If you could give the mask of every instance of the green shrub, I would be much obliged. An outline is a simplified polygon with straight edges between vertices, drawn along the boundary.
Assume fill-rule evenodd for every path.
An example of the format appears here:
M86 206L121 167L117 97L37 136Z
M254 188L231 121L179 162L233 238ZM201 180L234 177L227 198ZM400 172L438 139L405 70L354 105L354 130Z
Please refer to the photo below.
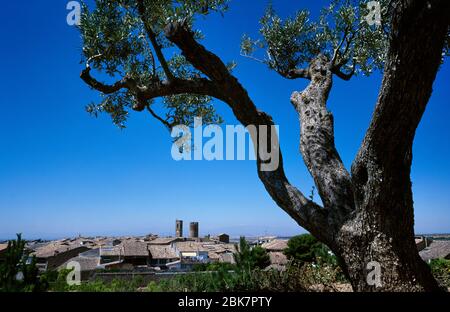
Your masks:
M36 265L36 257L29 257L29 254L25 247L26 242L21 238L21 234L17 234L17 239L8 242L4 262L0 264L0 292L36 292L43 291L48 287L45 279L41 280L38 269Z
M219 265L217 270L196 272L185 274L180 274L168 279L163 279L159 281L151 281L144 290L151 292L232 292L255 291L290 292L303 291L316 291L313 287L320 284L324 290L332 290L334 283L346 281L341 279L342 273L338 267L324 265L320 266L308 263L302 264L295 262L290 262L287 266L285 271L253 269L249 270L244 268L236 267L231 272L226 265ZM143 286L143 280L141 276L137 276L133 280L115 279L109 283L99 280L84 282L78 286L67 286L66 279L69 270L61 270L56 280L51 283L51 291L93 292L135 292Z
M310 234L303 234L292 237L287 243L287 247L284 251L284 254L289 258L287 259L293 260L299 263L311 263L316 262L316 256L322 253L321 251L322 247L320 242Z
M446 287L450 287L450 260L442 259L432 259L430 263L431 270L433 274L438 281L441 285Z
M229 271L222 268L217 271L211 272L197 272L188 274L178 275L170 279L162 280L158 282L151 281L146 288L147 291L156 292L233 292L255 291L280 292L317 291L314 286L321 285L321 291L333 290L335 283L344 282L340 277L343 276L339 268L326 265L320 266L312 264L300 264L297 262L292 262L287 265L286 271L268 270L262 270L258 268L251 270L242 269L238 267L235 271Z
M263 269L270 265L271 264L269 255L265 249L259 246L257 246L251 249L252 267L254 268L258 268Z
M240 237L239 250L234 256L235 261L238 268L247 270L251 270L257 268L263 269L269 265L270 265L270 258L266 250L259 246L252 248L250 246L247 242L244 237Z
M158 283L155 281L151 281L147 286L146 291L151 292L162 292L163 290L161 284L162 283Z
M50 290L57 292L69 292L67 291L76 292L133 292L137 291L140 287L145 286L144 281L142 276L135 276L132 280L118 279L114 279L109 283L102 281L104 280L99 279L92 281L85 281L80 284L82 285L68 285L66 279L71 270L63 269L58 272L57 279L50 282Z
M202 263L196 264L192 267L194 272L211 271L218 271L216 270L224 269L230 271L236 270L237 266L234 264L223 262L214 262L210 263Z

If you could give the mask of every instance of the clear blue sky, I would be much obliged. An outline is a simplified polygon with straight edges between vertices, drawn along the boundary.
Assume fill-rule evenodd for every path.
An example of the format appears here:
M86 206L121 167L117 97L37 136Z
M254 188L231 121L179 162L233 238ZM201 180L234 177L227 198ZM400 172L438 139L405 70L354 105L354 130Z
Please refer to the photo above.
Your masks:
M257 177L254 161L208 161L175 162L170 155L171 142L168 132L159 124L144 113L132 113L127 129L122 131L115 127L107 116L92 118L84 110L85 105L99 97L80 80L80 38L76 29L66 24L66 0L53 1L3 2L0 13L2 46L0 50L2 73L0 80L0 238L10 238L20 231L28 238L47 238L76 235L111 235L155 233L173 234L175 218L200 222L201 235L225 231L235 235L265 234L293 235L302 231L271 199ZM260 64L239 56L239 43L243 33L255 34L267 1L247 1L232 1L230 10L224 17L212 16L198 25L206 35L205 45L227 61L235 60L239 63L235 73L259 107L271 114L279 127L288 179L308 194L313 184L298 152L299 130L297 116L289 102L290 93L305 88L305 81L286 81ZM450 232L450 167L448 163L450 148L448 118L450 111L450 63L447 59L435 82L433 95L416 136L412 174L417 232ZM351 163L370 120L382 76L375 74L369 78L359 77L349 82L335 80L328 105L335 115L336 143L347 168ZM325 1L301 1L273 0L275 7L282 15L307 6L315 13ZM228 124L237 123L224 104L216 103Z

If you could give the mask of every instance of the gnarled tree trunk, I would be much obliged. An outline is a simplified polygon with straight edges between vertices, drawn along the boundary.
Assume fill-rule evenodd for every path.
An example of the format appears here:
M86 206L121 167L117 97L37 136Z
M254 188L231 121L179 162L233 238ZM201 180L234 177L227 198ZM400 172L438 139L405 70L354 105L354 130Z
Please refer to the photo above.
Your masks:
M432 85L440 63L442 50L450 19L449 3L445 1L436 1L429 3L418 1L400 1L395 9L390 40L390 47L382 86L372 122L352 167L352 177L347 173L335 148L333 132L333 118L326 108L326 102L331 88L333 67L326 57L320 56L313 60L308 70L311 83L302 93L294 93L291 100L299 114L301 125L301 152L319 190L325 209L329 211L329 223L333 228L328 246L343 260L345 269L355 290L388 290L392 291L437 290L438 286L427 265L420 259L414 240L414 227L413 202L410 177L413 138L432 91ZM379 283L370 282L371 272L379 265Z
M257 165L258 175L273 200L298 223L330 248L342 261L342 266L356 291L393 291L438 290L438 286L427 265L420 259L414 240L414 228L413 203L410 176L414 135L430 97L450 22L450 0L399 0L391 2L395 5L390 30L390 45L381 89L370 126L351 169L351 175L345 168L335 147L333 117L326 107L334 75L346 79L345 75L325 55L319 55L311 61L309 68L292 70L287 76L308 78L311 82L304 91L294 93L290 99L299 115L301 127L300 149L306 165L314 180L323 203L323 207L306 198L299 190L288 181L284 171L281 153L278 166L271 171L265 171L260 168L264 161L257 153ZM198 43L187 25L182 21L167 25L165 36L180 49L187 60L208 78L183 79L171 77L166 81L154 83L148 86L140 86L129 76L112 85L103 84L93 78L88 67L82 72L81 78L90 86L106 94L125 88L134 93L138 101L134 109L140 111L148 105L147 101L157 97L179 94L192 93L212 96L228 104L236 117L243 125L272 126L273 122L270 116L258 110L246 91L217 56ZM139 0L140 15L145 16L145 4ZM252 133L253 142L257 146L260 133ZM266 141L271 144L276 133L270 133Z
M405 0L396 2L391 27L390 47L381 89L371 124L353 165L351 174L346 170L335 147L333 117L325 106L332 86L333 73L343 78L342 73L337 73L331 61L324 55L318 55L307 69L298 69L293 74L312 80L307 88L292 95L291 101L299 115L301 126L300 149L306 165L313 177L323 204L323 208L307 199L300 191L290 184L285 175L281 155L279 167L273 172L260 171L261 160L258 156L258 174L272 198L292 217L321 241L328 245L343 262L343 268L356 291L434 291L439 289L427 265L420 259L414 240L414 222L410 172L414 134L432 91L432 85L440 63L444 43L449 25L450 9L449 1L436 0L429 5L421 0ZM172 24L166 31L166 36L180 48L187 59L217 85L223 93L222 99L231 107L238 120L244 125L273 125L271 117L258 110L236 78L230 74L220 59L195 41L189 31L180 24ZM253 139L256 144L258 134Z
M352 283L354 289L362 291L373 290L390 290L394 291L415 290L436 290L438 286L426 264L419 258L414 239L413 224L413 210L411 188L409 177L410 160L406 159L405 166L393 168L394 172L405 178L396 186L383 179L384 169L378 168L374 177L365 170L367 163L362 161L362 169L355 165L353 179L345 168L335 148L333 130L333 115L325 108L332 84L333 72L331 61L321 54L313 61L308 69L311 82L303 92L293 94L291 100L299 115L301 130L300 147L306 165L312 174L328 215L328 223L334 235L326 242L342 261L345 271ZM381 198L377 204L365 201L373 197ZM393 206L395 196L399 197L399 206ZM388 162L392 165L393 160L389 154ZM393 115L394 120L399 117Z

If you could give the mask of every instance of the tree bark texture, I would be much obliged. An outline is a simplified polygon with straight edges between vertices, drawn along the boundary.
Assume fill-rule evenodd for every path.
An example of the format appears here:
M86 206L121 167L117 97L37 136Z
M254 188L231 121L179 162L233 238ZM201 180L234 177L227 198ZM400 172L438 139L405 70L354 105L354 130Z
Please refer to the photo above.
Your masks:
M313 59L307 69L295 69L290 77L308 78L310 82L305 90L292 94L291 101L299 117L301 130L300 150L306 165L316 184L323 206L316 204L288 181L284 171L281 153L278 167L272 171L261 171L262 158L257 154L258 175L273 200L298 223L330 248L342 262L342 266L355 291L434 291L439 289L427 265L420 259L414 240L414 226L413 203L410 176L414 135L432 92L432 85L441 61L441 55L450 22L450 0L398 0L393 2L390 43L382 84L371 123L349 173L344 166L334 143L334 122L332 113L327 110L327 101L332 87L333 75L343 78L334 71L332 61L324 55L319 55ZM230 73L221 59L196 41L193 34L182 21L167 25L165 32L166 37L178 47L186 59L207 78L183 80L175 77L149 86L137 86L135 82L126 77L113 85L106 85L97 81L91 76L89 67L82 72L81 78L93 88L103 92L114 92L122 88L127 88L136 94L139 101L135 109L141 111L152 98L174 94L193 93L213 96L229 105L236 117L243 125L270 126L274 124L271 117L258 109L237 79ZM367 280L374 262L380 265L380 283L374 284ZM251 137L256 145L260 134L257 130ZM268 145L276 134L269 131Z

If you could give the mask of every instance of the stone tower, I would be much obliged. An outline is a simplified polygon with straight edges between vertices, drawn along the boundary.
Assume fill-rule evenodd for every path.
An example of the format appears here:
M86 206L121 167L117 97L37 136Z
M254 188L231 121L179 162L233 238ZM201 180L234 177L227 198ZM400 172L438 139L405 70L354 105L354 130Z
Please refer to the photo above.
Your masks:
M183 237L183 221L181 220L176 220L176 232L175 236L178 237Z
M198 222L191 222L190 225L190 238L198 238L199 236L199 226Z

